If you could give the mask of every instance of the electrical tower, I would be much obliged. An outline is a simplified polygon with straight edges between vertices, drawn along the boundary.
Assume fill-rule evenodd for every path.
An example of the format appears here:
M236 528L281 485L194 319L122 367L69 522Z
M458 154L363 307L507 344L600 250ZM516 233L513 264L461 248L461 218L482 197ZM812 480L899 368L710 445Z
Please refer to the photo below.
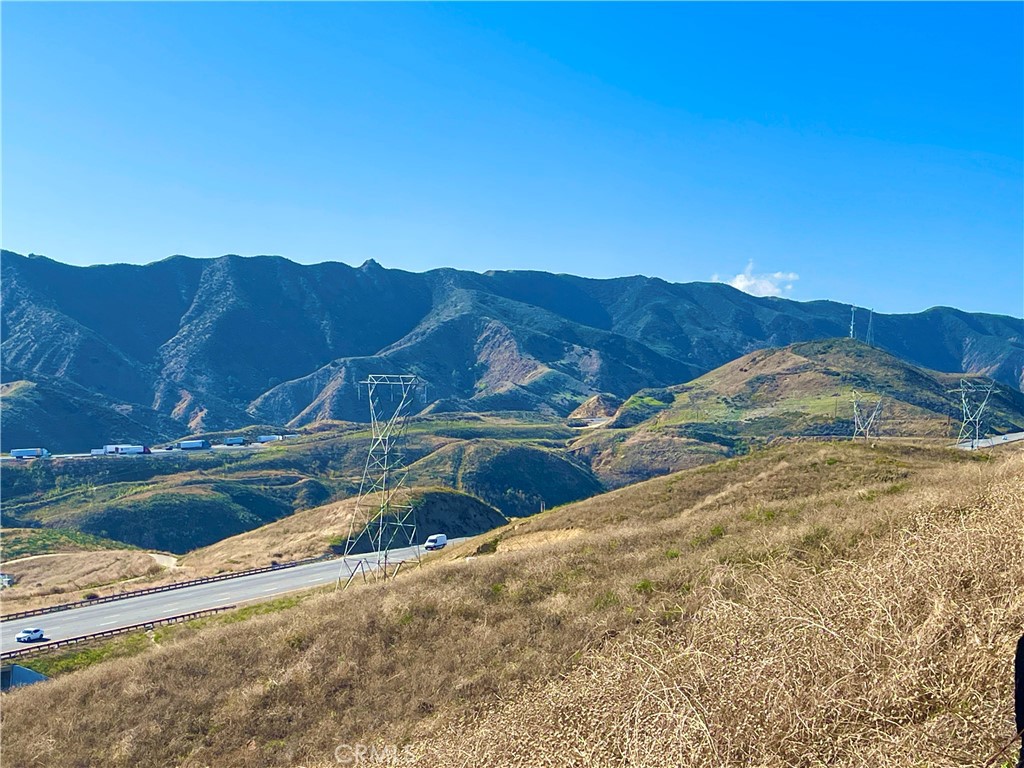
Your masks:
M869 346L873 346L873 309L870 309L867 327L866 342Z
M392 549L416 546L416 523L412 505L399 495L404 483L406 470L400 448L416 393L423 383L415 374L371 375L359 384L366 387L371 420L371 441L344 551L345 558L366 553L352 568L348 582L360 571L365 578L387 579L395 574L400 564L388 561ZM419 563L419 548L415 547L412 559Z
M851 318L850 323L849 338L855 339L855 325L856 307L851 305Z
M965 438L971 439L971 449L975 447L983 432L983 424L982 417L987 404L996 384L991 380L986 383L965 379L961 379L959 388L950 392L961 394L962 422L957 441L958 445L964 442Z
M869 411L870 405L861 399L857 392L853 390L852 397L854 420L853 440L862 435L867 442L873 432L877 438L883 399L880 398Z

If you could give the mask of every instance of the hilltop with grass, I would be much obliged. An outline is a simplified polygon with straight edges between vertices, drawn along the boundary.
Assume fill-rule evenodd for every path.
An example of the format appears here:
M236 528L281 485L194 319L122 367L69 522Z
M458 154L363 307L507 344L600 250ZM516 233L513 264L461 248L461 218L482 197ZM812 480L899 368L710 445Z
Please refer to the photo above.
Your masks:
M746 453L783 437L847 437L853 432L852 396L855 391L868 411L880 398L884 404L872 434L886 439L912 437L941 441L959 426L958 376L917 368L885 352L849 339L834 339L751 353L689 382L658 389L644 389L621 402L610 396L596 396L566 420L522 411L484 414L438 413L411 418L400 447L409 471L409 486L441 486L469 494L506 517L521 517L644 479ZM259 447L168 455L8 463L1 477L5 526L70 531L142 548L183 554L310 510L356 496L371 437L366 424L328 421L300 429L295 438ZM999 385L988 406L985 425L998 431L1024 430L1024 394ZM259 425L240 432L213 432L200 434L216 443L233 434L252 439L271 428Z
M1024 453L1010 445L982 454L898 443L814 442L782 445L654 479L518 520L439 555L385 585L358 584L343 592L313 593L151 634L131 636L31 662L57 675L53 682L4 696L4 760L19 765L334 766L337 745L361 743L401 752L406 765L720 765L983 765L1013 734L1012 655L1024 618L1024 576L1018 566L1024 543Z
M752 352L687 383L665 388L643 390L624 401L604 428L590 431L573 444L573 452L587 459L604 482L614 486L679 469L785 437L849 437L854 431L853 397L856 392L863 415L870 415L879 399L883 402L871 434L876 437L953 439L961 421L959 376L916 367L888 353L852 339L844 338L794 344L783 348ZM986 428L998 433L1024 430L1024 396L1017 390L997 385L986 410Z
M190 552L179 560L179 566L197 575L264 566L276 561L285 562L323 555L344 553L351 533L353 516L358 520L356 498L349 499L298 512L286 518ZM395 504L408 504L413 507L416 524L416 543L422 545L430 534L444 532L451 538L471 536L503 526L508 520L499 511L474 496L443 487L411 487L397 492L393 498ZM373 496L364 504L363 513L374 504L378 500ZM352 551L359 553L366 549L357 547L364 542L360 539Z

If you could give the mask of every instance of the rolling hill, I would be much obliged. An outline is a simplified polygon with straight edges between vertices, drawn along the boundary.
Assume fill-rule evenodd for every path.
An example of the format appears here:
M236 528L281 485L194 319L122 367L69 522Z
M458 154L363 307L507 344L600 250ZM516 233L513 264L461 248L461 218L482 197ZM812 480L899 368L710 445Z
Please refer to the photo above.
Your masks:
M293 764L322 768L338 764L339 744L373 747L385 765L722 766L826 764L840 766L981 765L1013 736L1012 657L1023 617L1020 603L1024 454L1012 447L981 455L934 448L846 443L785 445L648 481L516 522L389 581L270 606L263 616L240 613L121 641L114 658L4 696L4 760L17 765L217 765L225 768ZM102 646L87 651L95 661L108 655Z
M854 429L852 394L856 392L869 413L880 398L883 403L872 434L887 437L955 437L961 416L958 375L927 370L908 363L884 351L848 338L798 343L783 348L752 352L687 383L639 392L622 403L606 426L588 431L570 445L573 454L587 461L608 486L615 486L702 463L776 438L802 436L849 437ZM1024 430L1024 394L1007 386L997 386L986 410L985 427L998 433Z
M7 411L0 449L10 450L14 438L62 451L85 446L122 425L110 410L142 420L134 440L143 440L147 425L164 438L262 423L296 427L326 420L366 421L365 405L356 397L356 385L367 373L411 371L429 381L424 409L452 411L524 410L564 417L597 393L625 399L643 388L660 388L687 381L754 350L847 334L850 307L831 302L800 302L750 296L723 284L673 284L645 276L599 280L536 272L464 272L444 268L420 274L385 269L370 260L358 268L334 262L304 266L279 257L193 259L177 256L146 266L110 265L81 268L3 251L0 295L3 379L69 389L60 397L81 402L83 391L95 398L63 435L53 435L41 417L46 410L25 406ZM912 315L874 315L876 345L907 361L941 371L981 373L1020 390L1024 371L1024 320L938 308ZM866 331L867 313L862 311L858 334Z
M402 448L412 486L441 486L470 494L507 517L524 517L631 483L745 453L783 437L847 438L852 432L852 392L856 390L869 409L881 397L884 403L874 436L947 439L959 426L958 375L925 370L855 340L835 338L751 353L684 384L643 390L619 401L609 395L595 396L567 421L591 426L568 427L565 420L528 414L432 414L411 419ZM6 466L0 477L6 525L68 530L142 547L184 553L356 495L371 435L365 425L347 422L319 422L288 442L252 449L133 458L55 460ZM1024 394L1000 385L990 401L986 425L1000 431L1024 430ZM207 433L212 440L228 433Z
M282 520L333 502L345 503L357 494L371 436L365 424L321 424L284 443L222 451L139 456L60 459L6 464L0 476L5 528L12 527L75 532L139 547L183 553L280 521L283 529L303 524ZM450 418L443 416L420 417L410 422L401 450L410 467L408 483L422 487L442 486L478 497L475 503L498 517L486 519L501 522L504 515L524 515L601 492L604 488L587 466L569 456L564 447L575 432L559 421L493 415ZM479 532L480 511L467 504L455 505L469 516L464 520L440 511L444 505L424 505L424 524L446 521L451 531Z
M220 541L189 553L179 561L180 566L203 573L263 566L275 561L288 561L322 555L343 546L343 540L347 539L356 499L349 499L298 512L286 518ZM473 536L503 525L507 521L503 515L477 498L448 488L410 488L397 498L414 506L417 526L417 543L422 544L431 533L446 532L450 538Z

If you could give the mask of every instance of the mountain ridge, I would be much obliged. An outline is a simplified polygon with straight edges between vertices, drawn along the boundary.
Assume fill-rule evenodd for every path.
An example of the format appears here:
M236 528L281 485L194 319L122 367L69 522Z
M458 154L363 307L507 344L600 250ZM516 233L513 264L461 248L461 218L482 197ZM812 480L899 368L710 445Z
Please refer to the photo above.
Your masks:
M47 258L2 252L2 325L5 380L61 379L125 405L149 409L181 425L181 432L244 426L258 421L296 427L326 419L366 419L354 388L365 373L415 371L430 383L429 400L456 410L529 410L564 416L597 393L626 397L644 388L683 383L755 349L847 335L850 307L830 301L799 302L778 298L758 298L718 283L675 283L639 276L603 280L533 271L468 272L446 268L417 273L385 268L370 260L357 268L336 261L304 266L279 256L194 258L177 256L147 265L70 266ZM1024 320L941 307L910 315L873 315L875 344L909 362L944 372L982 373L1020 390L1024 384ZM866 333L866 313L859 313L858 335Z

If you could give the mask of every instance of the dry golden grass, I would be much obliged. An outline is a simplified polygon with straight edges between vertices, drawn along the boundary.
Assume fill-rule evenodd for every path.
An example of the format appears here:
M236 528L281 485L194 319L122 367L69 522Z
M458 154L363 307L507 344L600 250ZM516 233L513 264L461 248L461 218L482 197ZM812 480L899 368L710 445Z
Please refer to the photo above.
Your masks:
M477 541L498 539L495 554L425 567L386 586L372 585L310 599L297 608L234 625L180 632L168 644L5 696L3 710L5 766L329 766L337 744L398 745L419 765L948 766L978 764L1013 732L1009 657L1022 624L1024 456L1017 451L989 461L941 450L815 444L790 446L665 478L556 510Z
M286 518L229 538L193 552L182 558L181 565L194 573L201 574L263 566L273 561L287 561L322 555L329 550L331 541L348 537L357 499L352 498L298 512ZM421 540L431 532L448 532L451 538L490 529L505 519L500 514L474 497L448 488L414 487L399 492L394 499L395 503L411 503L415 505ZM372 506L376 499L362 502Z
M322 555L327 550L329 541L334 536L347 536L356 500L352 498L297 512L276 522L233 536L185 555L180 564L199 574L215 573L220 570L237 570L268 565L272 560L287 561Z
M727 565L716 567L690 598L699 606L682 621L630 635L626 641L590 652L581 666L562 678L535 686L514 700L492 706L485 717L445 722L447 727L415 750L428 765L617 766L980 766L1012 735L1012 659L1015 643L1024 628L1024 468L1019 461L950 510L942 492L933 495L938 504L916 504L907 528L891 535L864 561L842 561L817 574L780 559L746 572Z
M131 581L163 572L161 565L148 553L126 550L112 550L42 555L6 562L3 566L4 571L15 575L16 583L0 595L5 614L56 602L66 602L81 599L81 592L103 586L119 585L126 589L131 588Z
M347 536L355 499L347 499L300 512L256 529L231 537L178 558L173 567L167 567L175 558L164 555L144 555L120 550L100 553L82 553L82 557L58 560L49 556L31 568L34 574L46 574L45 584L35 577L23 579L16 588L4 591L0 597L0 613L8 613L79 600L86 593L105 596L141 588L174 583L225 572L237 571L321 555L328 552L331 538ZM449 531L452 536L465 534L452 524L457 519L475 531L492 527L503 518L477 499L451 489L418 487L400 494L397 499L413 498L420 504L418 516L432 530ZM147 564L133 572L113 567L115 562ZM82 578L70 567L73 562L81 563L84 569ZM103 554L91 560L85 554Z

